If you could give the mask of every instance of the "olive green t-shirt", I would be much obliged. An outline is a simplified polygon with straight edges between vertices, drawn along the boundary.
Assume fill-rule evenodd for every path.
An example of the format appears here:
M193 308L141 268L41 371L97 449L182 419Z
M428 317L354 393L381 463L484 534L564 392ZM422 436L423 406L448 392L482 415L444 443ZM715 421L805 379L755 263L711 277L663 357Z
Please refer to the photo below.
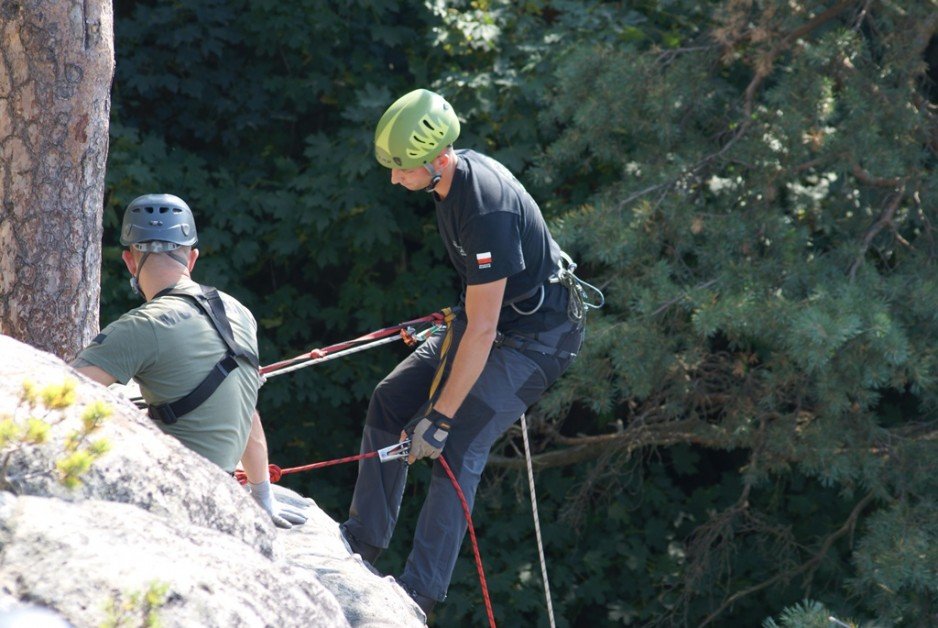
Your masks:
M97 366L125 385L132 378L136 380L147 403L152 405L173 402L189 394L226 354L226 346L209 319L191 299L175 296L162 296L128 312L106 327L90 346L84 349L71 364L76 367L87 365ZM187 446L229 472L234 470L244 450L250 431L259 383L258 370L242 358L237 358L239 367L233 370L206 401L171 425L153 421L161 430L174 436ZM257 355L256 322L250 311L229 295L219 291L238 346ZM197 284L184 278L174 288L193 292L198 290Z

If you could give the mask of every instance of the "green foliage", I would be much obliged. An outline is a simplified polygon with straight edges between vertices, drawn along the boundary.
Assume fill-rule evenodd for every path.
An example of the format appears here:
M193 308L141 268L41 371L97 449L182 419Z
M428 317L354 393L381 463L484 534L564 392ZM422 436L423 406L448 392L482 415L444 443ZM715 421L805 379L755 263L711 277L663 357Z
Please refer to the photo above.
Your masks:
M853 584L858 594L872 598L877 608L882 609L881 619L897 625L926 625L929 616L934 616L934 601L938 595L938 571L934 568L938 561L938 521L935 517L936 508L933 497L934 489L930 495L915 503L897 503L870 516L865 524L866 532L859 543L854 558L857 568L857 574Z
M772 618L767 619L762 623L763 628L829 628L833 625L851 626L841 622L835 624L829 619L830 615L822 603L806 600L785 609L781 612L778 623Z
M771 613L782 626L818 615L818 604L842 615L917 627L934 615L934 499L934 418L938 405L938 282L935 271L935 122L922 57L934 29L931 3L535 0L222 2L166 3L151 1L116 6L117 56L106 213L102 318L107 322L132 306L116 240L122 207L141 192L172 191L189 201L198 219L201 255L195 277L241 298L258 319L262 361L268 363L453 304L457 287L438 239L432 207L423 196L393 189L371 155L372 126L394 97L421 85L442 91L464 122L459 144L501 158L535 195L563 247L579 261L581 274L605 289L608 306L590 315L587 343L572 368L530 415L536 452L562 450L564 438L604 437L589 459L540 472L537 483L559 625L698 625L756 625ZM287 467L356 451L368 395L406 350L393 346L275 379L263 386L260 404L274 463ZM547 625L527 503L520 475L492 466L474 512L499 624ZM446 603L437 612L441 625L486 621L467 543ZM337 469L288 477L338 519L345 517L355 469ZM395 539L381 570L401 568L428 478L421 466L414 468ZM515 435L498 448L513 457Z
M163 625L159 617L159 609L165 605L170 591L170 584L158 581L151 581L145 590L119 593L108 599L105 605L105 610L107 617L100 628L114 628L133 627L158 628Z
M59 481L68 488L75 488L80 485L82 476L89 470L94 462L109 450L109 443L104 439L90 439L111 413L111 408L104 402L96 401L86 406L80 418L81 424L78 428L65 433L60 443L52 440L52 429L65 421L64 411L75 404L76 398L76 381L67 378L61 385L50 385L40 389L29 380L23 382L19 406L13 416L0 417L0 458L2 462L0 469L0 487L6 490L15 490L15 479L8 476L8 467L13 454L27 447L37 447L50 443L62 452L54 463ZM25 417L20 416L21 410L29 415Z

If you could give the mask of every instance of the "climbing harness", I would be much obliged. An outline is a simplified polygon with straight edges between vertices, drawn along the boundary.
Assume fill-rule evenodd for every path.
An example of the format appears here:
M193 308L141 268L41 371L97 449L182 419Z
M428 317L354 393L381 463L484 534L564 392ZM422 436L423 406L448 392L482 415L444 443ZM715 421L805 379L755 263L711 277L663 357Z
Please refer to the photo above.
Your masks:
M259 367L258 357L251 352L243 349L237 345L223 302L217 290L212 287L198 284L199 293L193 293L171 287L154 295L154 300L164 296L182 297L194 303L208 318L216 331L226 345L226 354L211 370L207 376L190 393L174 402L148 406L148 414L151 419L160 421L168 425L176 423L180 417L193 411L208 399L234 369L238 368L237 358L244 358L255 368Z
M506 347L515 349L519 351L534 351L545 355L563 360L569 359L575 357L576 353L558 349L539 342L528 336L517 334L508 334L498 331L495 339L493 343L493 347Z
M588 310L602 308L605 303L604 295L600 289L576 276L575 272L577 265L566 252L561 251L559 264L555 273L537 287L505 303L503 307L510 307L517 313L524 316L528 316L537 312L544 303L547 285L559 284L565 287L570 295L567 310L568 317L571 322L577 323L582 322ZM520 309L517 304L527 300L539 294L538 303L532 308L527 310ZM587 289L591 291L597 302L592 302L587 294Z

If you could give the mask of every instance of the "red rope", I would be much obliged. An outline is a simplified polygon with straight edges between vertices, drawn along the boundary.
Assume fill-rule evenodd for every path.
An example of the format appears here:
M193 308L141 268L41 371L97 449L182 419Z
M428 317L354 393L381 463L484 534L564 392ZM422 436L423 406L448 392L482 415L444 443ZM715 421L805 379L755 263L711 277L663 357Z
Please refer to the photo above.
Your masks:
M456 492L462 507L469 531L476 566L490 627L496 628L493 611L481 558L479 547L467 501L456 478L444 457L440 455L438 459ZM371 458L378 457L378 451L346 457L291 468L283 469L273 464L269 464L270 482L278 482L283 475L321 468ZM236 470L235 477L243 486L247 481L246 474L241 470Z
M270 481L275 483L279 481L283 475L322 468L369 458L373 458L378 456L378 451L319 462L297 467L282 469L278 466L274 464L269 464L269 469ZM243 470L237 469L234 474L235 478L243 485L247 483L247 476Z
M469 507L464 495L451 469L442 455L438 459L456 491L462 506L467 523L474 554L475 563L479 577L489 623L492 628L496 626L492 607L482 564L481 557Z

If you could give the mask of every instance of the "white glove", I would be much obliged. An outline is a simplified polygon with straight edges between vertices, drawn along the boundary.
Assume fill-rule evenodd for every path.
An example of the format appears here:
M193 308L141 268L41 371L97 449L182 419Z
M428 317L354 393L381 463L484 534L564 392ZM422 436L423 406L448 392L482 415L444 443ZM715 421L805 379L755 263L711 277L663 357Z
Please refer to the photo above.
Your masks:
M248 482L247 486L252 496L255 500L270 516L274 524L278 527L286 529L292 528L295 525L301 525L305 523L307 519L302 513L282 506L273 496L271 492L271 485L268 479L256 484Z

